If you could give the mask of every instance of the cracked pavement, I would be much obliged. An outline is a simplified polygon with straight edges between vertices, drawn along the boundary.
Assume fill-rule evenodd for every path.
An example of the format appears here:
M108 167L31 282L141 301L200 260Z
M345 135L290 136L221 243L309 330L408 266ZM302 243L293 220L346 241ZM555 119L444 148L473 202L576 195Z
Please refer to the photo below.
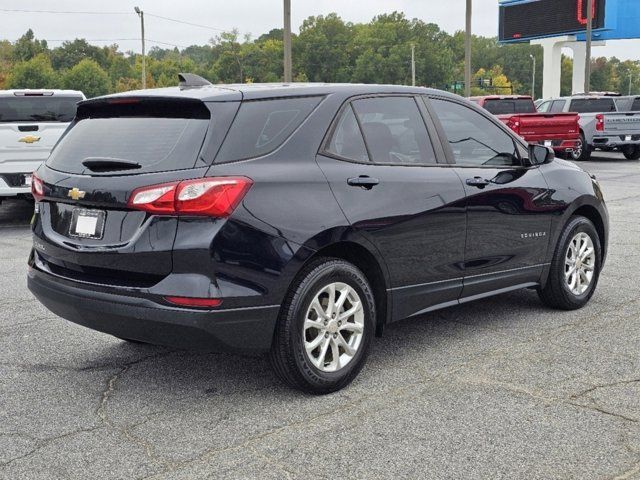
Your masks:
M280 478L581 479L640 479L640 229L640 162L602 153L582 166L599 176L611 214L610 254L595 296L585 310L561 313L544 308L533 291L520 291L435 313L388 327L383 339L375 339L368 364L351 387L326 397L310 397L283 387L262 358L188 352L127 343L59 319L37 303L26 289L26 261L31 242L27 224L32 210L25 201L4 202L0 207L0 467L0 479L214 479Z

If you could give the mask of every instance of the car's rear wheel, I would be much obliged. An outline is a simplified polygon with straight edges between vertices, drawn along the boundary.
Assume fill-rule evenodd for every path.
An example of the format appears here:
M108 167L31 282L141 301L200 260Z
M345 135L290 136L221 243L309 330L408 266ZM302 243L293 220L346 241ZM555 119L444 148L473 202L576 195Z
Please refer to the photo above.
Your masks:
M572 160L577 161L587 161L591 156L591 147L586 143L584 134L581 132L579 144L574 148L570 155Z
M271 362L277 375L288 385L308 393L323 394L334 392L348 385L357 375L365 363L375 329L375 305L373 292L364 274L352 264L339 259L319 258L306 267L292 287L284 302L278 322L270 355Z
M640 159L640 146L628 145L626 145L626 146L622 148L622 152L625 157L626 158L630 160L636 160Z
M585 217L577 216L571 219L563 230L551 263L549 277L545 286L538 290L541 300L550 307L567 310L579 309L588 303L594 292L598 282L601 266L602 252L599 237L593 223Z

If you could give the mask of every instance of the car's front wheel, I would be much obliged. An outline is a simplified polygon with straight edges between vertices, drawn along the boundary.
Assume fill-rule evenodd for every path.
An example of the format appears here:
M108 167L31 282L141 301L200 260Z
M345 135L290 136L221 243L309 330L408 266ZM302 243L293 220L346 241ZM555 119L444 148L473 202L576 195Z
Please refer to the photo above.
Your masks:
M361 370L366 360L375 328L375 304L372 290L364 274L352 264L339 259L319 258L311 263L299 276L284 302L278 322L270 355L270 359L276 373L285 383L308 393L325 394L339 390L351 382Z
M539 296L545 304L554 308L569 310L579 309L588 303L596 288L600 273L602 257L602 250L598 234L592 222L583 216L574 216L566 225L560 237L550 268L550 272L546 285L538 290Z

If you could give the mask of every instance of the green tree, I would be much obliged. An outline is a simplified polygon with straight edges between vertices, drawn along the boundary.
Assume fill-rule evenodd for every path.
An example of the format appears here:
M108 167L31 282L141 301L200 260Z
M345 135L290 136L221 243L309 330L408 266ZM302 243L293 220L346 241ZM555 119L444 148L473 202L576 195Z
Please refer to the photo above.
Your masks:
M107 93L111 90L111 83L108 75L94 60L88 59L84 59L64 74L63 79L63 84L65 88L82 91L87 98L103 95Z
M60 80L59 76L52 68L49 58L44 54L40 54L25 62L21 62L14 65L6 81L7 88L18 89L53 89L59 87Z
M36 40L33 30L29 29L26 33L17 40L13 49L13 59L18 62L21 61L28 61L40 54L48 53L48 49L46 40Z
M76 40L63 42L61 46L52 50L51 55L51 60L53 68L57 70L64 70L69 69L84 59L91 59L98 63L103 68L108 68L107 55L104 49L91 45L84 39L74 39Z

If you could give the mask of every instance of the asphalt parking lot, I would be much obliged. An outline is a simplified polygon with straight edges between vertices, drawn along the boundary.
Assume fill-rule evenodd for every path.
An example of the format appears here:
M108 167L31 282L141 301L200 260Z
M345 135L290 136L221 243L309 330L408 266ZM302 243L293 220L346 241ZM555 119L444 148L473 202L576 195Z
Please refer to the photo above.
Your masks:
M26 288L26 261L31 242L28 224L32 207L25 202L4 202L0 209L0 478L21 479L363 478L496 479L640 479L640 161L626 161L621 155L597 155L583 166L597 175L603 185L611 216L610 254L595 297L585 310L561 313L543 308L533 291L522 291L428 315L419 321L404 321L387 329L384 339L376 339L367 367L349 388L327 397L309 397L280 385L263 358L185 352L127 343L61 320L38 305Z

